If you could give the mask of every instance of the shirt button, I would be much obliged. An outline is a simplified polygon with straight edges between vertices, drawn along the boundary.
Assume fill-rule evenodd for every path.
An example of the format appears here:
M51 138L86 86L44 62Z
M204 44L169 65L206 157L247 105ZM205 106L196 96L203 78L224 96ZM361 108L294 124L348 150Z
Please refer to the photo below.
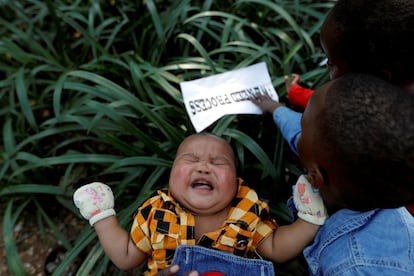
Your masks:
M243 247L247 245L248 244L247 240L243 239L244 240L239 240L237 243L237 247Z

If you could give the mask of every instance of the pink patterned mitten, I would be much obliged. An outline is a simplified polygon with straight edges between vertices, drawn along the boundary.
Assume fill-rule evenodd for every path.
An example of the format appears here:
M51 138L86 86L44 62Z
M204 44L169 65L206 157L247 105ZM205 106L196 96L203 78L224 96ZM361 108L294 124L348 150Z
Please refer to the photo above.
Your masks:
M98 221L110 216L115 215L114 204L114 197L112 191L110 187L102 183L98 182L94 182L89 184L88 184L81 187L76 190L73 196L74 203L79 209L81 214L85 219L89 220L90 225L92 226Z
M327 217L327 211L322 199L317 189L313 188L304 175L301 175L296 183L293 187L293 197L295 206L298 211L298 217L308 222L319 225L323 225Z

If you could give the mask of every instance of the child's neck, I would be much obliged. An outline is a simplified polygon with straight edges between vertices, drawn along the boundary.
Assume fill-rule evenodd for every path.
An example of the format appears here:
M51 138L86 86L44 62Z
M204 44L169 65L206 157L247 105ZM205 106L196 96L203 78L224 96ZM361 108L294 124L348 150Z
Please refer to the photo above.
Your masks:
M205 233L212 232L222 227L223 224L227 218L228 217L228 213L231 207L229 205L228 207L217 213L208 215L198 215L194 214L195 224L195 239L197 240Z

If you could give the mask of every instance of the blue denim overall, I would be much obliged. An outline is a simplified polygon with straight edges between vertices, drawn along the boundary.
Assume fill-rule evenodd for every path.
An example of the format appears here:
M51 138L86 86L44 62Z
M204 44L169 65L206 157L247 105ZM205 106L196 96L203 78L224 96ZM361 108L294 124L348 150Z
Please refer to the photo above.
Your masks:
M237 256L227 252L207 248L195 245L180 245L175 252L172 264L178 264L180 267L180 271L175 275L180 276L193 270L197 270L201 274L211 271L217 271L227 276L242 276L246 275L251 276L274 276L275 274L272 262L259 259L250 259Z

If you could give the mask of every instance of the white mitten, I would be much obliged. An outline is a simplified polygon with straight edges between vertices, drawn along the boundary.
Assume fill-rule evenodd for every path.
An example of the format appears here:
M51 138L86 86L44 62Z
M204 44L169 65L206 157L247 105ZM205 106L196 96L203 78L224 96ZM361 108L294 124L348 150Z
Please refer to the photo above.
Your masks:
M88 220L91 226L92 226L98 221L105 218L110 216L115 215L114 204L114 197L112 191L110 187L102 183L98 182L94 182L89 184L88 184L81 187L76 190L73 196L74 203L79 209L82 216Z
M304 175L301 175L296 183L293 187L293 198L295 206L298 212L298 217L308 222L318 225L323 225L327 217L327 211L322 199L319 193L319 190L312 187L312 186Z

